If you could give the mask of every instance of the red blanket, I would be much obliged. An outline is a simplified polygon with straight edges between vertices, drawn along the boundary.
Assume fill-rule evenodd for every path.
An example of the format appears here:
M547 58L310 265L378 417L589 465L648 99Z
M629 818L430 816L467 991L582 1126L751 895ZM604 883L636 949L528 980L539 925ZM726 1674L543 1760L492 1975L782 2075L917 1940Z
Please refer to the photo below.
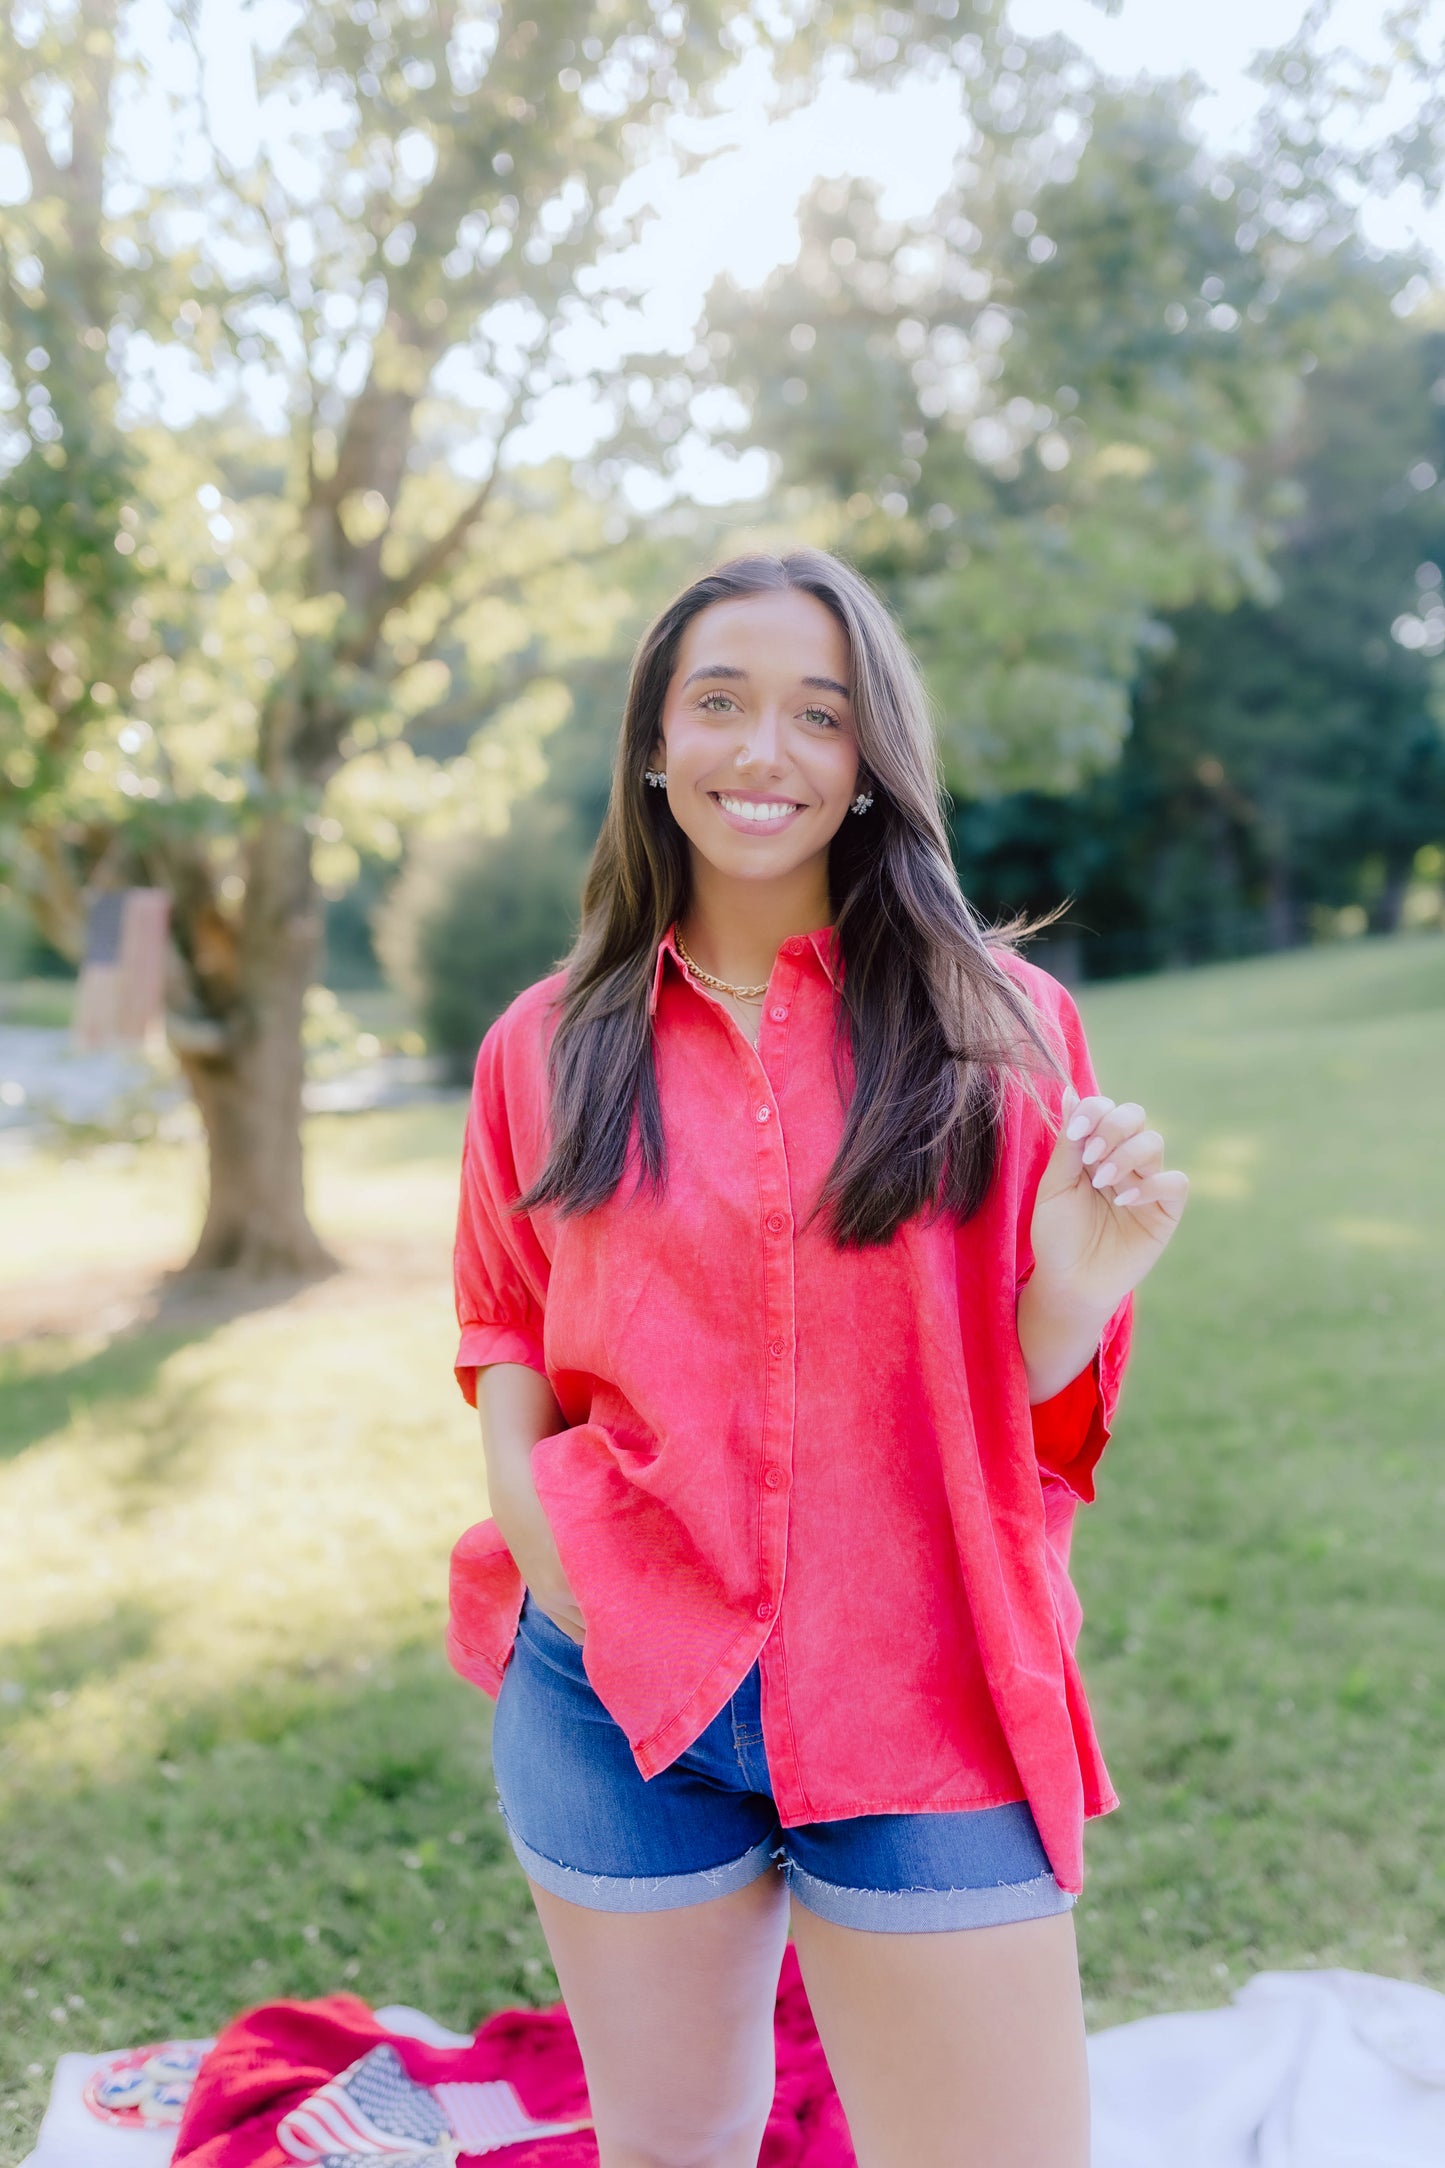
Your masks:
M391 2043L412 2079L427 2085L507 2079L534 2118L560 2121L587 2115L587 2097L577 2046L564 2008L502 2011L486 2022L468 2047L445 2050L384 2031L361 1999L342 1993L307 2002L274 2002L244 2013L223 2030L201 2067L179 2131L172 2168L295 2168L276 2140L277 2125L288 2112L381 2041ZM855 2168L855 2159L799 1975L795 1951L787 1946L775 2013L778 2072L776 2096L760 2158L760 2168ZM597 2147L590 2131L521 2142L484 2157L490 2168L597 2168Z

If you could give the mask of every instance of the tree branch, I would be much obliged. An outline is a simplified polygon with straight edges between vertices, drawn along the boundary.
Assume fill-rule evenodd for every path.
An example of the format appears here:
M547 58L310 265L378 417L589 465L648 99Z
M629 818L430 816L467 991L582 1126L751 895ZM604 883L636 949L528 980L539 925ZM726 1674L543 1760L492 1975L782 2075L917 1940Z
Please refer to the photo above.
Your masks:
M369 655L387 615L437 578L463 543L468 533L483 517L500 476L502 451L518 421L525 389L519 384L514 391L494 447L493 460L489 473L444 532L422 550L404 573L383 582L354 641L347 649L347 660L358 661Z
M25 102L23 90L17 80L6 86L1 111L16 135L29 170L35 197L59 189L60 177L42 132ZM22 50L16 34L13 3L6 6L4 21L5 41L12 53Z

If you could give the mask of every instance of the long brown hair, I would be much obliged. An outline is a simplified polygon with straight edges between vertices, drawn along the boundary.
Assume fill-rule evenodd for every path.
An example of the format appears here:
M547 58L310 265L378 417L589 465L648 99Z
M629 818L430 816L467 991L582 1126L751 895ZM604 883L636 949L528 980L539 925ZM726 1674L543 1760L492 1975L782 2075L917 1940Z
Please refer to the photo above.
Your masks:
M686 839L665 801L644 785L683 631L693 617L716 602L792 588L809 593L833 612L849 639L855 733L875 804L866 816L845 818L829 849L829 886L843 969L834 1049L852 1052L854 1079L841 1144L813 1211L827 1210L838 1246L885 1244L914 1212L942 1209L966 1220L984 1200L996 1172L1007 1075L1037 1069L1065 1074L1024 990L991 952L1016 945L1060 914L986 929L962 893L948 848L937 742L917 668L884 603L859 573L828 553L806 549L782 557L748 556L724 564L689 586L658 616L637 649L614 764L608 808L586 877L579 934L569 956L549 1058L551 1144L544 1166L516 1210L552 1202L564 1215L594 1209L616 1192L636 1126L643 1172L656 1193L666 1181L666 1152L648 1009L658 944L690 903L690 864Z

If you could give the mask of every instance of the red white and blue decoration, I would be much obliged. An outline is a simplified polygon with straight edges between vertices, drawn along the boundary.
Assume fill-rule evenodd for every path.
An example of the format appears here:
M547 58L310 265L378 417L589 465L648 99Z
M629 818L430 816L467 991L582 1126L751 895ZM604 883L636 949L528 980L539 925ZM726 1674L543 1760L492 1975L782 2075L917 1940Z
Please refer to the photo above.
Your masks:
M121 2128L147 2130L178 2125L210 2041L173 2041L121 2051L108 2057L86 2079L83 2095L85 2106L99 2121Z
M384 2161L396 2168L450 2168L459 2154L479 2155L521 2142L589 2128L587 2121L549 2122L532 2119L511 2083L501 2080L424 2085L411 2078L394 2046L380 2043L286 2115L277 2127L277 2141L290 2159L311 2168L378 2168Z

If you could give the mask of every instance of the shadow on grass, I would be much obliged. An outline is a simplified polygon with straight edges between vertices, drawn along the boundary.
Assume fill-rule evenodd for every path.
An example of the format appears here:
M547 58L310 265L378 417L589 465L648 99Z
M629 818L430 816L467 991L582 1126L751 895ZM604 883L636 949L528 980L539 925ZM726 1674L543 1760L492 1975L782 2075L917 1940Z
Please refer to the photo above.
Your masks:
M34 1713L37 1701L68 1695L82 1684L110 1677L149 1654L155 1642L161 1614L147 1605L129 1600L99 1617L78 1621L28 1640L0 1642L0 1666L6 1675L0 1683L0 1735Z
M92 1412L103 1409L107 1422L152 1391L163 1363L178 1349L202 1334L135 1328L120 1335L98 1351L75 1361L51 1365L49 1348L39 1342L0 1351L0 1459L11 1460Z
M436 1650L412 1649L366 1670L281 1676L176 1714L159 1755L80 1787L49 1771L16 1769L6 1828L7 1877L0 1887L0 1938L8 1960L0 1986L0 2096L16 2094L6 2158L15 2159L33 2133L58 2052L206 2034L256 2002L349 1989L373 2003L405 2000L465 2029L499 2006L555 2000L556 1990L520 1872L506 1843L489 1775L490 1703L454 1677Z
M143 1298L137 1314L101 1348L74 1361L55 1360L57 1340L62 1347L69 1336L46 1334L0 1346L0 1461L14 1459L93 1409L103 1409L107 1421L151 1392L166 1361L181 1348L202 1342L231 1321L284 1305L315 1282L311 1279L244 1280L228 1274L172 1273L160 1278ZM148 1455L155 1476L165 1473L166 1452ZM176 1445L181 1444L180 1426L167 1422L166 1431L177 1430Z

